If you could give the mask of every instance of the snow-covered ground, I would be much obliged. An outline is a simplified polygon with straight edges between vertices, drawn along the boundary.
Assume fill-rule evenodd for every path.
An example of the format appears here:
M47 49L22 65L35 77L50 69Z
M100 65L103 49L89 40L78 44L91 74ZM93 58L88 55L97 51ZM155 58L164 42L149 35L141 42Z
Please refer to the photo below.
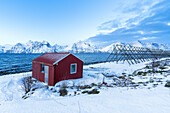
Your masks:
M10 75L0 76L0 113L62 113L169 113L170 109L170 89L167 87L165 87L166 81L170 79L169 73L161 73L149 74L142 76L139 74L135 74L134 71L146 71L146 66L149 62L142 63L128 66L130 65L127 63L117 63L102 63L84 66L83 78L75 80L68 80L57 83L55 87L47 87L46 84L39 82L35 84L42 87L37 89L27 94L28 98L24 99L22 97L25 93L22 86L22 78L27 76L31 76L31 72ZM68 93L66 96L59 96L59 92L58 94L59 87L63 82L67 83L68 89L67 87ZM81 92L90 90L96 88L101 93L97 94L91 94L83 93ZM97 84L88 89L81 89L77 91L77 86L91 85L92 83ZM130 80L130 85L119 86L118 83L120 81L126 80ZM166 70L170 70L170 66L166 66ZM113 76L111 77L104 77L103 75ZM126 75L125 79L121 79L121 77ZM102 85L100 88L97 86ZM103 81L106 84L102 84ZM133 73L133 76L130 75Z

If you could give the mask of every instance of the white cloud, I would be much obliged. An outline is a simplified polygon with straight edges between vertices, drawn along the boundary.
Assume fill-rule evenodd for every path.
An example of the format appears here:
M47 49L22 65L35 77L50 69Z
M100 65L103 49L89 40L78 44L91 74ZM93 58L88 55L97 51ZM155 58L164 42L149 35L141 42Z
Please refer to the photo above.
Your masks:
M144 31L139 31L137 32L141 34L141 35L145 34Z
M158 38L156 37L142 37L142 38L138 40L148 40Z
M119 28L112 28L114 29L106 30L100 30L100 33L105 35L112 32L117 30Z
M151 31L151 33L160 33L162 31Z
M154 33L152 34L156 33L160 33L162 31L150 31L148 32L144 31L146 32L142 31L138 31L136 32L142 35L149 34L150 34Z
M154 14L151 8L155 5L161 2L163 0L153 0L147 1L149 0L143 0L142 2L137 0L132 0L134 1L128 2L123 0L121 4L122 5L118 4L122 8L118 8L113 11L113 16L112 20L109 21L104 23L100 26L98 28L98 32L104 34L108 34L120 28L127 28L127 29L131 27L131 26L135 26L139 24L140 22L146 18L153 16Z

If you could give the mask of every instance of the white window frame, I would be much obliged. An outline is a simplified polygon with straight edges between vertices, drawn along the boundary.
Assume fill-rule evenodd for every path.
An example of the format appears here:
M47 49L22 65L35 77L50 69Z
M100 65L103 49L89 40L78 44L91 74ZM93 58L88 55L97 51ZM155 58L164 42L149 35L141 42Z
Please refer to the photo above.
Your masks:
M74 64L71 64L70 69L70 73L73 74L77 73L77 63L72 63ZM72 72L72 65L76 65L75 66L75 72Z

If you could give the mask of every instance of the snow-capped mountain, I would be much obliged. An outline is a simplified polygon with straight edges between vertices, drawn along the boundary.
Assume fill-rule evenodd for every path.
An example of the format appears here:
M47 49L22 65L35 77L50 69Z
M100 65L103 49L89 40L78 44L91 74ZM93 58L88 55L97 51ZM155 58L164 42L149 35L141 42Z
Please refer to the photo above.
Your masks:
M60 52L65 51L63 50L69 46L67 45L63 46L56 44L52 47L54 48L56 52Z
M6 44L2 46L0 44L0 53L6 53L10 48L11 50L12 45Z
M49 42L45 41L40 42L38 41L31 41L31 40L26 43L18 43L15 45L11 47L11 45L1 46L0 47L0 53L39 53L62 52L82 53L90 53L107 52L111 52L115 46L116 44L121 45L127 45L139 47L142 47L156 49L161 49L165 50L170 49L169 45L167 44L152 43L137 41L129 42L131 43L125 42L127 43L119 42L113 43L107 46L102 48L98 48L92 44L84 41L79 41L75 43L68 45L63 46L56 44L52 46Z
M0 53L4 53L4 49L5 47L0 45Z
M26 43L18 43L7 50L5 48L7 47L3 46L0 46L0 53L44 53L49 52L47 53L54 52L63 52L67 51L75 53L79 53L83 52L90 53L98 52L99 50L94 46L89 43L81 41L79 41L68 46L68 45L63 46L56 44L52 46L49 42L45 41L40 42L38 41L31 41L31 40Z
M19 43L17 43L17 44L13 46L10 50L7 51L10 53L25 53L26 49L23 44Z
M4 49L5 47L0 45L0 53L4 53Z
M111 53L116 45L126 45L126 43L116 42L118 43L114 43L99 50L102 52L107 52Z
M118 44L118 45L122 45L126 46L126 45L138 47L148 48L155 49L159 49L166 50L170 49L169 45L168 44L164 44L154 43L142 42L138 40L139 41L134 41L130 43L122 43L120 42L114 43L99 50L102 52L110 52L108 53L112 52L113 48Z
M154 43L142 42L138 40L139 41L135 41L129 44L132 46L141 47L155 49L159 49L166 50L170 49L169 45L167 44Z
M24 44L20 43L18 43L12 47L12 48L7 51L9 53L40 53L51 52L55 52L55 48L48 43L47 41L40 42L36 41L31 41L32 40L28 41L28 42Z
M55 48L54 50L53 46L50 45L49 42L45 41L40 42L36 41L30 41L25 44L26 51L24 52L29 53L40 53L51 52L55 52Z
M99 52L99 51L96 47L89 43L83 41L79 41L75 43L74 43L71 45L70 45L63 50L65 51L69 51L75 53L87 52L90 53Z

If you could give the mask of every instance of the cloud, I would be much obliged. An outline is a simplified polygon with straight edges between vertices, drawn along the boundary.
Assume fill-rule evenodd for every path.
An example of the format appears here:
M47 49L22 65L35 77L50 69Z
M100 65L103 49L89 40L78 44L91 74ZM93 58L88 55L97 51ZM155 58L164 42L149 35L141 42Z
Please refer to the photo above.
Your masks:
M123 0L121 4L117 4L120 5L121 5L119 9L115 9L113 12L113 19L102 24L98 27L98 30L99 34L108 34L118 29L123 28L128 29L139 24L142 20L146 19L146 18L154 16L154 14L153 10L156 10L151 8L155 7L154 6L163 1L163 0L145 0L141 1L135 0L130 1L132 2L128 2Z
M117 30L119 28L113 28L109 30L100 30L100 33L106 35Z
M158 38L156 37L143 37L138 40L148 40Z
M146 31L148 32L144 31L146 32L142 31L136 31L142 35L149 34L159 33L163 31Z
M139 31L137 32L141 34L141 35L145 34L144 31Z
M152 31L149 33L159 33L163 31L161 31Z

